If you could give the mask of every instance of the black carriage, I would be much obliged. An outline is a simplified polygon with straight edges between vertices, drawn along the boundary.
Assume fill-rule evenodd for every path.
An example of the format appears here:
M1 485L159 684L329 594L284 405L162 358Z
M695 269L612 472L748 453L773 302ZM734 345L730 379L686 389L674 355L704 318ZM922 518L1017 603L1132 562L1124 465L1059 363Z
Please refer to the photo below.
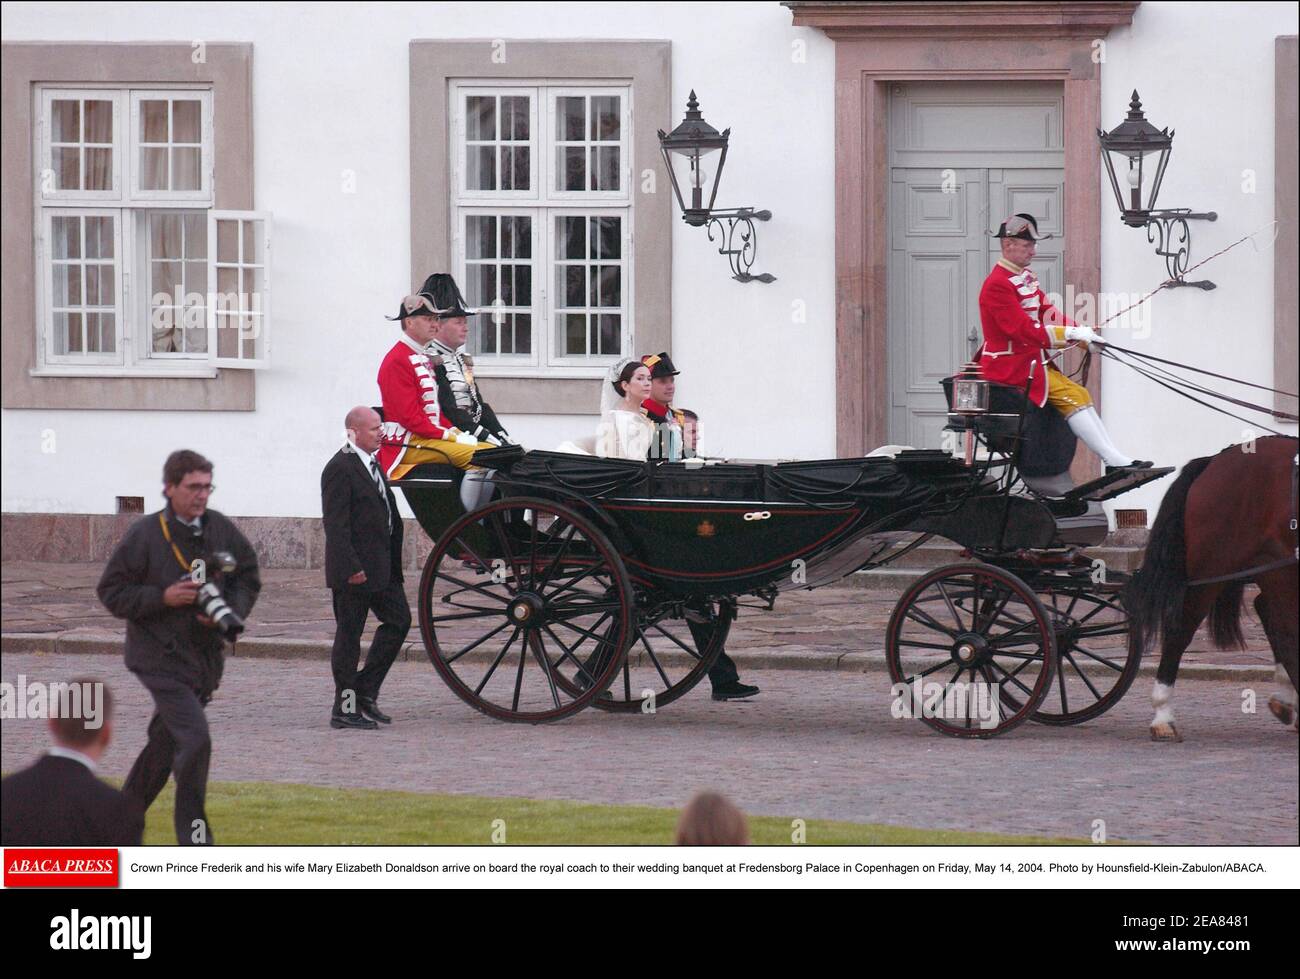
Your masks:
M883 567L936 535L963 546L962 562L925 572L904 590L887 627L886 656L895 691L933 728L955 736L990 737L1030 719L1060 725L1084 722L1108 710L1127 690L1140 665L1126 644L1127 622L1118 596L1125 576L1090 559L1083 548L1100 543L1108 528L1100 502L1171 471L1118 472L1075 488L1063 472L1074 447L1014 389L995 390L992 411L950 414L948 436L966 441L966 460L938 450L909 450L890 456L793 462L630 461L508 448L480 453L475 460L496 470L497 499L469 514L459 506L456 470L422 466L398 484L434 543L419 588L419 620L424 643L436 671L461 699L496 719L537 723L564 718L590 706L613 712L656 712L694 687L718 657L742 600L770 610L780 592L819 587L863 569ZM993 709L982 721L950 695L991 690Z

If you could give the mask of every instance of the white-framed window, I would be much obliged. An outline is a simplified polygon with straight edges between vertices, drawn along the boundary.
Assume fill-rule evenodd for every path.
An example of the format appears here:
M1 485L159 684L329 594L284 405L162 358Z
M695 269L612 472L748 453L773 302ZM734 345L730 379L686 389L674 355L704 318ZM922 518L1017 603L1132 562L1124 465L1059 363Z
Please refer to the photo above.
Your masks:
M213 108L210 88L43 87L36 90L36 219L38 374L213 376L218 367L254 368L266 366L268 357L270 216L263 212L215 212ZM226 240L237 242L232 259L219 255Z
M571 81L454 82L451 91L453 251L457 277L471 306L487 310L472 318L469 345L480 373L502 376L600 376L613 361L635 349L632 317L633 201L631 186L631 85L585 85Z

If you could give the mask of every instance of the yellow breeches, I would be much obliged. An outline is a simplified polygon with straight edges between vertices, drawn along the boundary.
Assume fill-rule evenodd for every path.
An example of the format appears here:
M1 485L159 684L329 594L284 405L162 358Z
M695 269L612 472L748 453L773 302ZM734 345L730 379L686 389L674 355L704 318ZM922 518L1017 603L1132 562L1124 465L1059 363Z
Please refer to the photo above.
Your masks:
M401 458L388 477L394 480L401 480L414 466L426 463L448 464L458 468L468 470L481 468L471 466L470 460L474 453L481 449L495 448L491 443L480 442L475 445L462 445L454 441L411 436Z
M1067 418L1075 412L1093 404L1090 394L1086 389L1057 370L1048 370L1048 383L1047 404L1056 409L1062 416Z

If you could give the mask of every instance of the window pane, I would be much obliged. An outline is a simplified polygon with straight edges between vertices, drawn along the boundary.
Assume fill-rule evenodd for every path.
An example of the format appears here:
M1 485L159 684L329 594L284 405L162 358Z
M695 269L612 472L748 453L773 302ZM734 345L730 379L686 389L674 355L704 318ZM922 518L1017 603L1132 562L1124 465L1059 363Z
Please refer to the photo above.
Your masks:
M141 141L147 143L165 143L169 141L168 136L169 131L168 120L168 102L164 100L141 100L140 104L141 130Z
M486 317L476 316L471 323L471 336L474 350L479 353L495 353L497 348L496 341L496 328Z
M172 169L171 174L172 180L170 189L175 191L196 190L201 189L201 149L197 147L191 148L175 148L171 150Z
M92 353L97 353L101 351L99 331L99 315L96 313L88 313L85 317L87 340L87 352Z
M514 269L514 279L515 297L514 304L520 306L531 306L533 301L531 291L531 265L516 265Z
M207 237L207 218L205 213L188 213L183 216L184 224L184 241L185 257L191 259L204 259L207 255L206 241Z
M107 216L88 216L85 220L85 252L87 258L112 259L114 255L114 218Z
M199 100L189 99L179 99L172 102L173 123L172 134L172 142L179 143L201 143L201 104Z
M55 353L60 355L68 353L68 313L56 312L53 317L54 327L54 341Z
M502 146L501 151L501 190L527 190L531 189L530 160L530 148L526 146Z
M112 150L107 148L88 148L85 152L86 171L84 190L112 190Z
M165 259L182 259L182 236L183 216L175 213L155 213L150 216L150 243L151 257L156 260Z
M556 232L559 239L557 251L559 259L583 259L587 258L586 245L586 219L580 216L557 216L556 221Z
M618 146L592 148L595 155L598 161L593 176L593 190L616 191L620 189L620 150Z
M584 355L588 352L586 348L587 334L587 318L585 314L561 314L564 322L564 355Z
M467 190L497 190L496 171L496 146L470 146L467 155Z
M478 308L489 306L495 298L496 265L488 264L475 264L467 267L466 276L467 295L466 300L469 306Z
M601 217L592 219L592 235L598 239L598 247L594 247L592 257L617 259L621 257L621 219L617 217Z
M585 189L586 165L586 148L582 146L562 146L557 148L557 177L561 184L560 189L566 191L581 191Z
M581 96L568 96L557 98L556 107L557 127L556 138L563 141L580 141L584 140L585 104L585 98Z
M593 277L599 279L599 301L596 305L607 307L621 307L621 268L617 266L599 266L597 275Z
M618 354L621 349L621 334L620 330L621 316L612 314L603 314L599 317L600 327L598 353L603 354Z
M115 323L115 314L110 312L100 312L99 316L100 332L100 350L107 353L115 352L116 348Z
M242 262L248 264L261 265L265 262L262 250L262 221L249 220L241 222L243 238Z
M202 297L206 295L207 289L207 266L205 261L187 261L184 268L186 296L196 295Z
M87 306L97 306L111 303L111 284L107 290L103 290L102 280L107 279L111 283L112 270L111 266L103 266L91 264L85 267L85 283L86 293L85 300ZM110 294L106 298L101 291L106 291Z
M529 96L502 96L501 101L502 127L502 139L525 140L530 139L529 126Z
M467 135L468 140L496 140L496 96L468 96L467 101L466 115Z
M52 151L52 167L56 176L55 190L81 190L80 165L81 151L76 147L54 147Z
M229 311L233 311L239 309L239 277L237 268L217 267L217 291L220 295L216 299L217 307Z
M202 311L202 306L193 306L182 311L180 324L183 348L186 352L197 353L206 353L208 344L208 333Z
M182 286L182 262L153 262L151 267L152 275L150 286L150 295L157 304L176 304L177 290Z
M164 148L142 148L140 159L141 170L140 177L140 185L143 190L168 190L168 150Z
M562 265L557 267L557 277L560 294L563 298L562 305L566 307L574 307L581 308L586 305L584 298L586 282L586 267L582 265Z
M86 101L84 105L85 117L84 141L88 143L111 144L113 140L112 111L113 102L107 100L94 99Z
M84 342L82 332L83 325L81 313L67 313L66 318L66 329L67 335L66 350L70 353L77 353L84 352Z
M619 96L593 96L592 101L592 140L617 141L620 137L620 127Z
M79 217L55 216L52 220L52 225L54 242L53 255L55 259L80 258L82 253L81 244L81 221Z
M514 349L517 354L531 354L531 347L532 331L530 314L521 313L513 315L514 325Z
M497 257L496 240L496 227L497 217L489 215L471 215L467 217L466 246L466 257L471 260Z
M500 354L516 354L511 316L507 314L500 314L494 320L493 330L499 331L500 339Z
M53 269L53 306L58 307L81 306L80 279L81 265L54 264Z
M216 222L218 239L216 260L220 263L235 262L239 260L239 247L237 222L229 220L220 220Z
M80 102L72 99L54 99L52 103L53 124L52 129L53 137L52 141L58 143L75 143L80 142Z

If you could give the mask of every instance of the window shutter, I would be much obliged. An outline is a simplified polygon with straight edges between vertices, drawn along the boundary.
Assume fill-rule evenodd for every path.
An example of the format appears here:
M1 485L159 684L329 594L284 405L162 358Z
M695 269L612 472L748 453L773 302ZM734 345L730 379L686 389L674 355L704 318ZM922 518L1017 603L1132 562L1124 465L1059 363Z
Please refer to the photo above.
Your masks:
M271 284L270 269L272 214L264 211L235 211L213 210L208 213L208 286L210 294L207 306L209 338L208 353L213 366L241 369L261 369L269 367L271 310L270 295Z

